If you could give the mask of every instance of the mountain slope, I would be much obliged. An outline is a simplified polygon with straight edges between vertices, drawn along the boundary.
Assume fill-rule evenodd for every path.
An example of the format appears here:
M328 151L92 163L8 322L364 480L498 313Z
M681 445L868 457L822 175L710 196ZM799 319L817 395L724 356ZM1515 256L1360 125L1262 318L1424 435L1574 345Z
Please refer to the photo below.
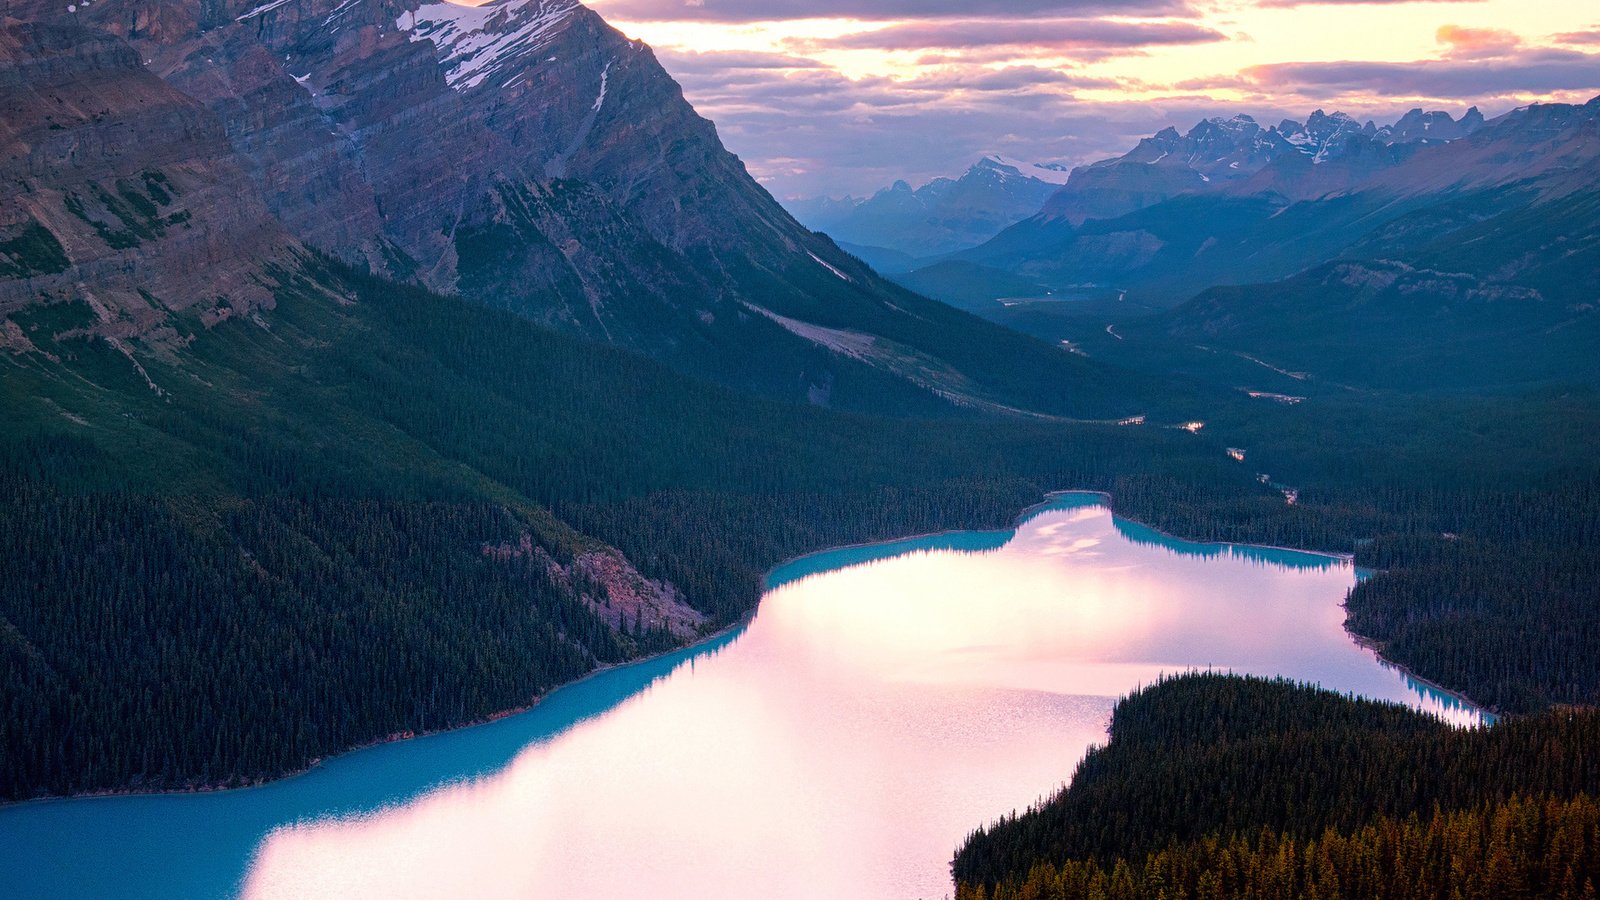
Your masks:
M5 319L0 345L17 351L33 344L19 318L52 319L63 302L86 302L85 316L61 326L89 331L126 347L125 340L142 335L165 345L180 345L186 338L170 324L172 315L185 314L206 325L272 305L270 269L292 265L301 250L265 207L237 164L221 125L201 106L145 71L131 49L111 37L66 23L0 26L0 249L0 313Z
M763 572L779 560L826 546L957 527L1001 526L1046 489L1067 483L1112 487L1123 474L1165 467L1198 487L1278 516L1283 506L1195 436L1170 429L869 419L742 396L682 376L634 355L539 327L509 313L389 284L313 260L277 289L271 316L223 320L171 353L135 342L131 360L94 334L36 335L37 350L0 355L0 527L16 577L0 583L0 796L241 783L290 772L332 752L404 732L452 726L529 704L547 689L602 664L673 646L737 619L758 600Z
M1346 200L1368 210L1358 223L1374 227L1338 251L1339 259L1280 282L1210 289L1134 332L1159 333L1174 340L1207 344L1263 356L1281 367L1315 373L1337 382L1416 390L1500 387L1551 382L1600 380L1594 349L1600 341L1600 109L1600 98L1584 106L1554 105L1519 110L1470 137L1420 152L1410 161L1367 182Z
M804 402L923 415L1020 407L1054 414L1114 417L1139 404L1117 396L1117 378L1048 347L982 324L889 284L826 238L800 227L747 173L641 42L630 41L574 0L500 0L478 8L417 2L106 0L70 13L40 0L14 4L11 15L95 26L128 42L166 84L202 102L220 120L242 170L289 235L372 271L466 297L661 359L677 369L756 393Z

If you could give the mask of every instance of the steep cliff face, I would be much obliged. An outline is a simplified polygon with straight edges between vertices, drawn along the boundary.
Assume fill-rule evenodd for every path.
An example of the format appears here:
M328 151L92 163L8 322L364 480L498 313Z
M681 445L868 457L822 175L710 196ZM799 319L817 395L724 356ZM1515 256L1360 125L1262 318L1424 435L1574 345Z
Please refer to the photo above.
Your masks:
M891 412L949 412L951 406L1016 407L1099 417L1126 411L1100 387L1084 391L1084 363L901 290L793 219L750 177L643 44L629 40L575 0L496 0L479 8L415 0L103 0L71 9L41 0L14 0L9 15L97 30L132 47L147 72L209 111L246 181L230 202L262 205L295 239L384 275L466 297L653 356L683 370L747 390L788 399ZM191 273L211 269L215 255L181 260ZM829 336L852 334L850 353Z
M220 123L204 107L145 71L133 50L119 40L69 23L9 23L0 28L0 314L7 316L4 343L14 350L27 349L60 332L100 335L126 350L125 339L140 337L163 345L179 342L194 329L271 304L272 271L292 265L298 246L270 214L238 165Z
M809 239L722 148L710 123L696 115L645 45L625 39L591 11L570 0L502 1L475 8L446 3L267 0L259 3L186 0L110 0L89 8L86 16L133 43L162 78L211 107L227 124L228 133L273 211L304 240L397 277L449 292L461 288L461 238L507 225L526 227L519 197L546 195L552 182L580 182L601 202L624 214L632 228L616 249L634 257L640 240L680 253L698 250L755 258L795 252ZM531 274L540 288L605 277L563 240L532 248L535 261L497 279L475 270L469 287L484 291L526 285Z

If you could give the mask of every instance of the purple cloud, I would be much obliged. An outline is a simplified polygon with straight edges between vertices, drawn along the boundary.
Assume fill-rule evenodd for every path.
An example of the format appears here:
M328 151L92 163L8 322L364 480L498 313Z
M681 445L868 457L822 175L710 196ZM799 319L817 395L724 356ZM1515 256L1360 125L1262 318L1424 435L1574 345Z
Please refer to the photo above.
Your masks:
M987 17L1006 19L1056 18L1092 14L1141 15L1192 15L1187 0L605 0L596 6L607 18L655 21L693 20L727 22L772 21L812 18L847 18L867 20L929 19Z
M1561 33L1552 36L1552 40L1558 43L1570 45L1577 45L1600 44L1600 26L1592 29L1580 31Z
M1289 7L1315 5L1342 6L1371 5L1387 5L1416 2L1482 2L1482 0L1258 0L1257 6L1268 7Z
M1040 21L968 20L918 22L796 44L808 48L830 48L900 50L978 48L1000 46L1065 48L1133 48L1145 46L1205 43L1226 40L1227 36L1213 29L1185 22L1132 23L1097 19L1052 19Z
M1252 67L1241 73L1243 81L1264 89L1314 95L1344 92L1388 96L1409 96L1443 98L1506 96L1519 93L1589 91L1600 89L1600 55L1561 50L1536 50L1488 60L1448 60L1409 62L1350 61L1272 64Z

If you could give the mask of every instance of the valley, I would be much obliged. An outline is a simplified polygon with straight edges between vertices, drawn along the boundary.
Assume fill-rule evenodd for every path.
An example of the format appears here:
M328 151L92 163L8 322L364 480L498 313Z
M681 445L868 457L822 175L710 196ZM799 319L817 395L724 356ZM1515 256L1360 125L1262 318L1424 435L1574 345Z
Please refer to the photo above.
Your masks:
M1236 545L1191 545L1110 515L1098 496L1067 493L1033 508L1007 532L962 531L805 556L770 572L761 605L735 631L657 660L605 671L548 695L530 711L483 726L349 754L267 787L225 793L24 804L0 811L0 826L30 837L0 854L0 868L31 858L79 895L159 896L181 884L183 893L250 897L439 894L461 885L500 896L529 883L564 892L615 896L644 876L668 898L769 892L776 896L939 896L947 891L949 849L1000 798L1020 807L1048 790L1101 733L1116 697L1176 666L1208 665L1319 682L1325 687L1404 703L1458 725L1479 721L1480 712L1386 668L1344 632L1338 601L1356 576L1346 559ZM129 842L109 838L153 817L167 823L162 835ZM214 864L174 879L167 873L198 844ZM703 825L678 833L673 826L692 805ZM717 845L721 865L705 867L698 856L706 844ZM1229 625L1243 618L1261 631L1246 637Z
M799 92L832 58L797 38L781 54L654 47L629 35L652 24L568 0L104 0L70 5L18 0L0 12L0 871L19 896L634 896L958 897L964 900L1089 897L1589 896L1600 882L1594 815L1600 656L1600 97L1349 116L1262 117L1214 108L1075 165L1000 152L1033 122L978 153L951 131L952 176L902 178L866 197L773 199L768 183L817 176L800 157L742 159L764 71ZM1223 29L1086 19L1068 31L1226 42ZM716 59L743 74L712 93L742 125L722 132L692 104ZM917 82L969 111L989 78ZM908 88L862 75L839 92ZM690 3L696 29L731 11ZM1574 36L1545 56L1589 58Z

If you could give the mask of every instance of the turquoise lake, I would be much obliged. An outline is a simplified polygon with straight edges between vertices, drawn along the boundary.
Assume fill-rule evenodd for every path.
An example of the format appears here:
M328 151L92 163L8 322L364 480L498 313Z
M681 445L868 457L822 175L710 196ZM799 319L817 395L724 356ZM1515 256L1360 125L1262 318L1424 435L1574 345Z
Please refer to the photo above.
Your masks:
M1462 725L1479 723L1480 712L1383 664L1344 632L1342 600L1359 575L1347 559L1282 550L1182 542L1112 516L1096 494L1065 494L1030 512L1012 531L958 533L824 552L779 567L750 623L693 649L603 672L553 693L531 710L490 724L349 753L298 777L234 792L47 801L0 808L0 894L9 897L103 897L936 898L949 894L949 857L970 829L1057 790L1089 746L1102 741L1115 698L1162 675L1198 668L1292 677L1339 691L1405 703Z

